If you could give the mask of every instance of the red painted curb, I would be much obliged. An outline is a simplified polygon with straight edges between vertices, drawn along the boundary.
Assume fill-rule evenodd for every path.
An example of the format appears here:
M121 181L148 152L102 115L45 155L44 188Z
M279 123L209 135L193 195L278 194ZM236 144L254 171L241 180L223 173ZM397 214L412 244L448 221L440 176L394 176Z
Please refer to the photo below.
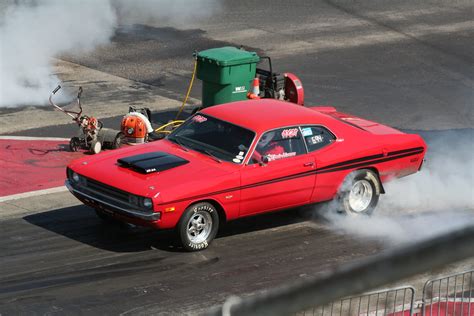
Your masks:
M60 186L64 184L65 177L65 168L70 161L76 158L83 156L84 152L69 152L68 140L28 140L6 139L0 139L0 197L27 192L52 188Z

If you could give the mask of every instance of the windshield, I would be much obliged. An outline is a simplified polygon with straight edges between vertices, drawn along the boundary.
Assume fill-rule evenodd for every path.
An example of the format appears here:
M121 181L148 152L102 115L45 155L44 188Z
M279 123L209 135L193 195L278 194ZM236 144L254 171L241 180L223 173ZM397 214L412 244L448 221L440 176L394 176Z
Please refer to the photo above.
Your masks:
M247 152L256 133L252 131L216 118L199 113L190 118L166 138L182 146L205 154L210 156L214 159L220 161L226 161L238 164L242 163Z

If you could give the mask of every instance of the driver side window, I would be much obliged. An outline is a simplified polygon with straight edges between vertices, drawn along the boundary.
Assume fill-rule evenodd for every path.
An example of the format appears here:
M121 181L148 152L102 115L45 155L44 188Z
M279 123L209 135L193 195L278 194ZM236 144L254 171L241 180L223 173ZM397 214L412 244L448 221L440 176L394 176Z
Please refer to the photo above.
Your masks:
M302 136L298 127L294 126L295 127L290 127L272 130L264 133L259 140L255 149L254 155L249 164L261 161L263 156L267 157L269 161L279 160L307 153L306 151Z

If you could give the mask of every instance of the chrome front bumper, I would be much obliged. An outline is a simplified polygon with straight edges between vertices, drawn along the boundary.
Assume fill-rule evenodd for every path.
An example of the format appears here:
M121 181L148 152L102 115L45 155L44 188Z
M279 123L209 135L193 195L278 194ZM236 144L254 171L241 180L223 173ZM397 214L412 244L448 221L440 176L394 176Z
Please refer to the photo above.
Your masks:
M119 206L106 201L96 196L94 196L92 192L85 192L81 191L73 186L69 180L65 180L65 185L71 193L80 199L86 202L95 206L99 209L108 212L116 213L130 217L144 220L149 221L156 221L160 219L160 213L151 213L147 214L136 210L125 208Z

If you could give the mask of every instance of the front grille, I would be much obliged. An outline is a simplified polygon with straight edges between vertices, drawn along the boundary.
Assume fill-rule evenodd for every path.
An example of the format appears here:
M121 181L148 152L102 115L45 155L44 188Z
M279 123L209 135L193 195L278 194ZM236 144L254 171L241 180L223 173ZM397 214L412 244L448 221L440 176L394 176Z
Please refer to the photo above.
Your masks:
M146 197L135 195L130 193L105 184L101 182L79 175L70 169L67 170L68 180L65 182L69 189L74 195L79 196L81 200L85 203L93 204L100 208L107 209L114 212L123 213L130 216L141 218L147 220L156 220L160 218L160 212L154 212L153 207L145 207Z
M102 195L109 198L121 201L128 204L129 202L129 198L130 194L126 192L99 182L88 178L86 178L86 188L94 191L94 192Z
M70 191L84 203L100 210L124 215L149 221L154 221L159 220L161 216L161 212L154 212L150 209L145 209L124 201L124 196L129 194L123 191L122 191L92 180L93 184L89 186L86 178L81 177L80 181L75 182L70 180L71 179L66 180L66 185ZM113 196L109 194L108 196L107 192L113 194Z

